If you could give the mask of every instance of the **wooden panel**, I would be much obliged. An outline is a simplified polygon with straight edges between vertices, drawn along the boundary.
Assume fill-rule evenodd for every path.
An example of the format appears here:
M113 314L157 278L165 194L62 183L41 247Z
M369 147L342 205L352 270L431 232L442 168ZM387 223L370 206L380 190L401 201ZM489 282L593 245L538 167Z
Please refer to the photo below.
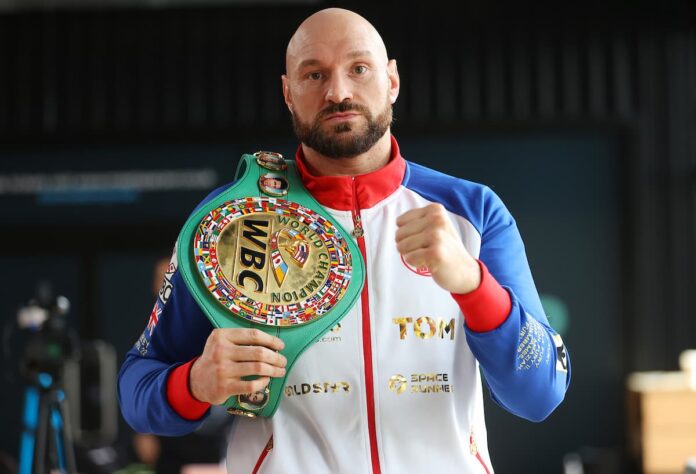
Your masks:
M681 431L660 430L645 435L643 439L643 467L645 474L670 473L679 474L683 473L688 459L696 456L696 434L695 430Z
M692 434L696 437L696 392L682 391L684 392L650 392L642 394L642 422L644 430L661 429L673 429L677 431L688 429L692 429Z

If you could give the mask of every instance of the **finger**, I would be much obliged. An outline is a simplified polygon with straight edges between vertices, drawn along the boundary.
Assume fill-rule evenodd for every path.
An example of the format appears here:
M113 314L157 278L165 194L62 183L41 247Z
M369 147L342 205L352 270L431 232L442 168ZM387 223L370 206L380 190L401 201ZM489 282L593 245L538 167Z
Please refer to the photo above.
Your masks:
M405 225L414 220L422 218L426 213L426 208L416 208L418 209L413 209L406 212L397 218L396 223L397 227L401 227Z
M414 220L420 219L426 216L444 216L446 213L446 208L441 204L437 203L433 203L420 208L410 210L398 217L396 223L398 227L405 225Z
M287 360L283 355L262 346L237 346L233 352L232 359L237 362L263 362L278 367L285 367L287 364Z
M232 342L238 345L243 345L264 346L276 351L284 349L284 342L280 339L257 329L238 329L230 328L221 330L225 332L226 337Z
M285 368L279 367L261 362L242 362L233 365L230 369L229 374L234 377L257 376L262 376L278 378L284 376L286 372Z
M411 221L396 230L395 239L397 243L404 239L409 237L423 232L429 228L430 224L428 220L425 216Z
M270 382L270 377L259 377L259 378L252 380L247 381L243 380L238 380L230 383L230 393L237 395L240 394L246 394L255 393L265 389Z
M402 255L405 261L409 264L415 267L421 267L427 265L426 258L426 254L425 249L417 249L410 252L404 253Z
M428 238L425 232L421 232L411 235L407 236L397 241L397 249L400 254L404 255L419 249L428 247L432 240Z

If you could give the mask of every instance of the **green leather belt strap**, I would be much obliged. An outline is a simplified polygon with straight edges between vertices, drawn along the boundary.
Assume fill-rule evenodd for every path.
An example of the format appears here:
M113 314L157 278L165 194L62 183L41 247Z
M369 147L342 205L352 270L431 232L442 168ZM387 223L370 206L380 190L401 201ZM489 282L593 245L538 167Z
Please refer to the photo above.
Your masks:
M177 244L180 271L189 291L215 328L257 328L284 341L285 347L281 352L288 360L285 378L273 378L266 389L258 393L230 397L224 404L232 414L269 417L275 413L288 375L298 357L343 318L357 301L363 286L365 270L359 248L341 225L327 218L328 214L304 187L292 161L286 161L278 153L258 152L253 155L243 155L238 166L236 183L193 213L182 229Z

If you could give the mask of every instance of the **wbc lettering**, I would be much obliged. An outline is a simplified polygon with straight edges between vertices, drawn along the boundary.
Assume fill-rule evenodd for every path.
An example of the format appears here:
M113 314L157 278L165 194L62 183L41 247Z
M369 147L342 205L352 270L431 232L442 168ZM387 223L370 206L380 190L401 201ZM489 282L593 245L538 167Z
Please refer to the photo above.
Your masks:
M245 288L245 280L250 279L255 283L256 287L255 291L262 292L264 288L264 282L262 277L252 269L262 270L265 268L268 231L261 229L269 227L269 221L263 220L246 219L243 221L242 242L240 248L240 263L247 268L239 273L237 277L237 283ZM245 245L248 243L263 251L255 250ZM266 239L262 241L260 238Z

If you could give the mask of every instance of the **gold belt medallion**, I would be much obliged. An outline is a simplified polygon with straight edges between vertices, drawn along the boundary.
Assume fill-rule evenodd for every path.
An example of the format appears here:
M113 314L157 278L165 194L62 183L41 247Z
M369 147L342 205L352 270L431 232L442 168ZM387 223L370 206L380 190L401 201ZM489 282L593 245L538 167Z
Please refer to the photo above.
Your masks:
M281 327L301 325L317 319L328 312L344 295L350 281L353 264L350 250L345 239L333 224L317 213L294 202L272 197L247 197L226 202L209 212L200 223L194 237L194 261L204 284L219 303L229 310L230 317L238 317L257 324Z

